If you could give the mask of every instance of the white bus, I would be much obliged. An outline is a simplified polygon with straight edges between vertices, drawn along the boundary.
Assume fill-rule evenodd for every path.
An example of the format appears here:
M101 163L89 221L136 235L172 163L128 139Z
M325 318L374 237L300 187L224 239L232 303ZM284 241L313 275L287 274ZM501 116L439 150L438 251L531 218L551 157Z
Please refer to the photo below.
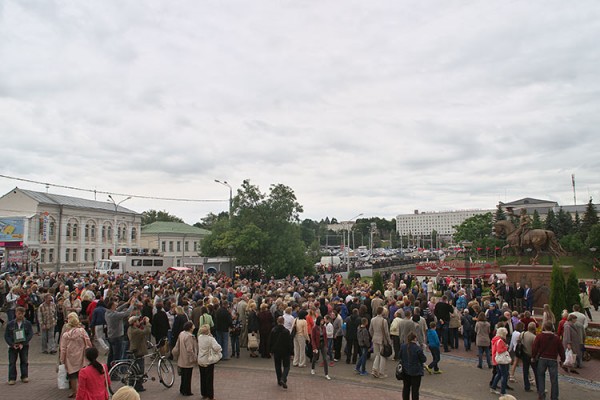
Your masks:
M168 268L173 266L173 258L154 255L122 255L118 256L114 256L110 259L103 259L96 262L94 270L101 273L106 273L110 272L114 274L121 274L127 272L138 272L142 273L147 272L166 271Z

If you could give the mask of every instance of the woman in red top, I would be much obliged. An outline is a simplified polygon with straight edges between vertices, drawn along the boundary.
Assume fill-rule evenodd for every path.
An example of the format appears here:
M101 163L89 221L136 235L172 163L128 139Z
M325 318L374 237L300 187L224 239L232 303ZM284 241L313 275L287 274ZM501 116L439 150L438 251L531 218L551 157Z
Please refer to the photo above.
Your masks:
M324 367L325 378L329 380L331 379L328 374L328 366L326 358L328 345L328 341L325 324L325 320L322 316L318 316L315 324L312 330L311 337L311 342L313 350L313 354L311 370L311 374L315 376L315 366L320 353L323 361L321 363Z
M85 355L90 364L79 371L79 383L76 396L76 400L107 400L109 396L107 388L110 384L110 378L108 378L108 369L106 365L102 364L97 361L98 351L95 347L91 347L85 350Z

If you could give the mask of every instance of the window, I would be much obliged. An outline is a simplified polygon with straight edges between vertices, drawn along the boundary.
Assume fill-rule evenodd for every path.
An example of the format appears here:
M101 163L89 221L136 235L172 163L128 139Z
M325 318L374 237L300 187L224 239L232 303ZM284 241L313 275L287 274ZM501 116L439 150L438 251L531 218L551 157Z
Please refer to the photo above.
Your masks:
M67 223L66 230L66 237L69 238L71 237L71 223Z
M198 251L198 242L196 241L193 242L193 247L194 251Z
M96 258L95 249L91 249L91 257L90 261L94 262Z
M84 228L84 237L87 241L89 238L90 227L89 224L86 224Z
M41 249L40 256L40 262L43 263L45 262L46 256L46 249Z
M107 226L107 237L109 241L113 241L112 231L112 227L111 226Z
M179 241L178 240L176 244L177 246L177 252L180 252L181 250L181 242Z
M184 251L188 252L189 250L189 243L190 242L186 241L184 243Z
M89 249L84 249L84 261L87 262L89 258Z
M72 237L74 238L78 237L77 236L78 225L75 223L74 222L72 230L73 228Z
M66 249L65 254L65 262L69 262L70 258L70 249Z
M54 263L54 249L49 249L48 256L48 262L52 263L53 261Z
M103 249L101 251L101 257L102 259L106 259L106 251L107 250Z
M161 244L161 251L164 252L166 251L166 241L162 241Z
M71 261L76 262L78 261L77 256L77 249L73 249L72 252L72 256L73 260Z
M137 231L135 227L133 227L131 231L131 240L135 241L137 238Z
M49 225L48 238L50 240L54 240L55 234L55 222L53 221L51 221Z
M173 241L169 241L169 251L172 252L173 252Z
M182 260L178 259L176 261L176 266L179 267L181 266L181 261Z
M102 226L101 235L102 240L104 241L106 238L106 226Z
M95 240L96 236L96 227L93 223L90 227L90 235L92 240Z

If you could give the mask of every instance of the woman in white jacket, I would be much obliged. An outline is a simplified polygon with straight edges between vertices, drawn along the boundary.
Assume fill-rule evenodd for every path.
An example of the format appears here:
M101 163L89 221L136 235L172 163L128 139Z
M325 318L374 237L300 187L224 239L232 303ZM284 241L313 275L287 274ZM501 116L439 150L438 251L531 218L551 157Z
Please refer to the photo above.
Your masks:
M213 400L214 398L214 364L220 360L222 356L222 348L211 334L210 331L210 327L208 324L204 324L199 328L198 343L198 363L200 371L201 393L202 398Z

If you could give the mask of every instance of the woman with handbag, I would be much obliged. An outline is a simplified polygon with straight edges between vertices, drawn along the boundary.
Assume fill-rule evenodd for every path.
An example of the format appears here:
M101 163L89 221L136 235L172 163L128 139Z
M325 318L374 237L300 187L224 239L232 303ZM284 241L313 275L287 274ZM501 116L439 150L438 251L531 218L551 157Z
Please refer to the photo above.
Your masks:
M251 301L248 306L248 311L247 309L248 317L248 349L250 352L250 358L256 358L259 356L256 352L259 346L258 339L258 332L260 328L260 324L258 318L256 310L257 307L255 302Z
M108 388L110 384L110 379L108 376L108 369L106 365L102 364L97 361L98 354L98 350L93 347L85 349L85 356L90 364L79 371L79 382L76 396L76 400L107 400L109 396Z
M403 371L402 377L403 383L402 400L409 400L412 391L412 400L419 400L419 391L422 377L424 374L424 369L423 365L426 361L426 357L423 352L422 348L417 342L417 337L415 333L411 332L407 335L407 343L402 344L400 351L400 355Z
M220 360L222 355L222 348L211 334L209 324L200 326L198 338L198 353L197 362L199 366L200 374L200 387L202 399L214 400L214 364Z
M508 332L506 328L501 327L496 330L496 335L492 340L492 361L495 366L496 364L496 374L494 375L490 389L491 393L502 395L506 394L508 379L509 366L511 362L511 358L508 351L508 347L505 342ZM498 393L497 386L500 381L502 387Z
M512 365L510 369L509 380L511 382L516 382L515 373L517 367L520 360L522 356L522 335L524 328L524 324L519 321L516 325L512 335L509 347L509 353L513 359Z
M68 322L64 328L64 332L61 337L59 359L61 364L65 365L69 382L71 387L72 392L68 397L75 397L78 390L78 378L79 372L85 365L85 350L93 346L87 333L80 323L78 316L75 312L71 312L67 318Z

